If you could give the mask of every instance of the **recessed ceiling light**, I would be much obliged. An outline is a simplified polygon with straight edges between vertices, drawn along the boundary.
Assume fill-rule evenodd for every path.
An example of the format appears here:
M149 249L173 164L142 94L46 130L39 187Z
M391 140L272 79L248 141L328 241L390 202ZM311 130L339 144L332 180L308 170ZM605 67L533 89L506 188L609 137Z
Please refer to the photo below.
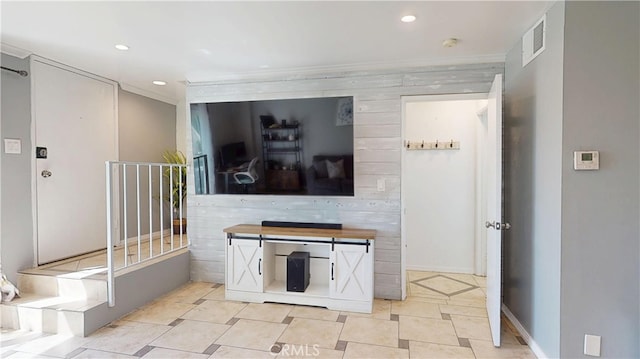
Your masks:
M160 86L162 86L166 85L166 82L164 81L155 80L157 81L153 81L153 84Z
M406 15L401 18L402 23L403 22L408 23L414 22L416 20L416 16L412 15Z
M130 48L126 45L122 44L117 44L116 43L115 48L119 50L124 51L128 50Z

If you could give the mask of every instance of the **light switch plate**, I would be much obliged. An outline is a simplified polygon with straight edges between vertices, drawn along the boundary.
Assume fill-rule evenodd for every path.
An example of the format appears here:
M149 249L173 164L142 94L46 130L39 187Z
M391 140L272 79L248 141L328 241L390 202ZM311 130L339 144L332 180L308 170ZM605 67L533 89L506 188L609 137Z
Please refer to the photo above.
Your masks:
M385 181L386 182L384 178L379 178L377 181L377 191L382 192L386 191L385 190L386 185Z
M21 154L21 140L19 139L13 139L5 138L4 141L4 150L6 154Z
M586 355L600 357L601 353L600 348L601 350L601 337L593 335L585 334L584 345L584 354Z

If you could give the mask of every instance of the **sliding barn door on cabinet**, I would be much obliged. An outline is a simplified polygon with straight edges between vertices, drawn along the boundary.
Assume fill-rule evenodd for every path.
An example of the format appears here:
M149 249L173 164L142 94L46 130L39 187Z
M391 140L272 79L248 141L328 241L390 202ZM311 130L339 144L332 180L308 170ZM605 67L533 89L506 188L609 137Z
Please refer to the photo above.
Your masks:
M264 268L263 257L263 246L260 246L258 240L253 240L233 239L230 245L227 245L227 259L229 262L227 268L228 272L227 275L226 288L230 290L235 290L255 292L262 292L264 288L263 272Z
M334 249L330 254L331 275L330 282L330 297L338 299L359 300L365 300L372 295L373 287L373 275L372 264L373 266L372 254L373 248L360 245L335 244Z

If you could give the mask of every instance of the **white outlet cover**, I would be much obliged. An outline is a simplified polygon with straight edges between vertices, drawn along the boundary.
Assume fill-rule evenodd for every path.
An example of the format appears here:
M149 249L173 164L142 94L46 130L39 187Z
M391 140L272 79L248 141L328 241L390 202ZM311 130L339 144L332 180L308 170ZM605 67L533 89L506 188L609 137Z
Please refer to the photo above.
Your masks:
M4 150L6 154L21 154L21 140L19 139L13 139L5 138L4 141Z
M386 182L384 178L379 178L377 181L377 190L380 192L384 192L385 190L386 185L385 181Z

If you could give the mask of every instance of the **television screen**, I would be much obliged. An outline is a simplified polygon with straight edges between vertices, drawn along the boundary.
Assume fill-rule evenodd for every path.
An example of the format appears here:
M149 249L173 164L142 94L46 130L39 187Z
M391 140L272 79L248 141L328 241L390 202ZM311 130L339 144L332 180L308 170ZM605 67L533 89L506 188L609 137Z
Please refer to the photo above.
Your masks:
M207 166L193 167L197 183L210 183L209 187L197 186L196 191L200 194L264 194L354 196L353 125L353 97L329 97L321 98L191 104L192 137L194 158L207 162Z
M244 142L238 142L222 145L220 151L220 164L222 168L226 169L237 166L246 161L247 154Z

